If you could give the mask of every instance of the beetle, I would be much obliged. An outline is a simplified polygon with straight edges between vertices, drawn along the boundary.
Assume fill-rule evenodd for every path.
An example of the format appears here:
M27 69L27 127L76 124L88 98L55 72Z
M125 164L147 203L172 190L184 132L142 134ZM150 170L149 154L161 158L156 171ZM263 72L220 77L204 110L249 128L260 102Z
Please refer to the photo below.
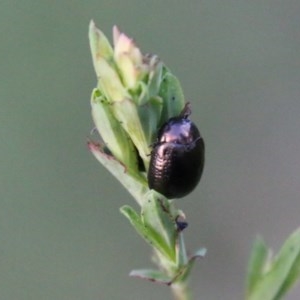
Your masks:
M199 182L203 171L204 163L204 156L205 148L204 141L196 125L188 118L191 113L190 106L188 102L179 116L173 117L163 124L161 128L158 130L157 139L152 148L148 174L148 184L150 189L153 189L170 199L177 198L181 198L192 192Z

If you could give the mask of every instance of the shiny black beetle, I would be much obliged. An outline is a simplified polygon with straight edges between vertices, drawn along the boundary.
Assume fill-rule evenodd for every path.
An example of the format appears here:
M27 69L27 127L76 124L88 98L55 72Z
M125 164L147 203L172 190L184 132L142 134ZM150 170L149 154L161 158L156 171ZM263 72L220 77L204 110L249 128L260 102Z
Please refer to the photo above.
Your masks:
M197 185L201 177L204 165L204 142L199 131L194 123L187 118L191 113L189 104L186 105L180 115L169 119L158 131L157 140L154 144L152 149L148 175L148 180L149 188L155 190L170 199L183 197L190 193Z

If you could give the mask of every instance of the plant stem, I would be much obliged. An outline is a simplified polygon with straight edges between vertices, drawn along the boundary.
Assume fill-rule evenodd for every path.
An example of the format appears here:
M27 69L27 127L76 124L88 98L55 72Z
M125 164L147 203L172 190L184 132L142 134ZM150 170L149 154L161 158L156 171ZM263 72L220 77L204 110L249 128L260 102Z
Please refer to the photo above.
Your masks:
M174 297L175 300L191 300L192 298L190 289L186 281L182 282L177 282L171 285L171 289L173 293Z

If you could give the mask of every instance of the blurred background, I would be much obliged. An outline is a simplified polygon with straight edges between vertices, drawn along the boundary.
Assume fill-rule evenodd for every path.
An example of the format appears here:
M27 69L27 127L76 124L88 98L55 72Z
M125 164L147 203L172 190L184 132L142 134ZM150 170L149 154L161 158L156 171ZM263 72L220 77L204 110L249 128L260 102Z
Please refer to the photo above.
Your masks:
M135 205L134 201L118 182L97 162L87 149L86 140L93 126L90 114L90 93L96 82L90 55L87 34L89 21L93 18L98 26L109 38L114 24L134 38L143 51L158 54L181 81L186 97L192 104L193 112L192 119L199 127L206 141L206 165L202 180L195 192L178 202L178 206L187 214L189 225L185 237L190 252L202 246L208 248L207 257L196 264L191 283L195 299L216 300L243 299L246 266L255 236L259 233L276 252L287 236L300 225L300 29L300 2L296 0L228 1L217 0L189 1L91 1L26 1L2 0L0 14L1 53L0 110L1 167L0 180L0 299L51 300L172 299L168 288L128 277L130 269L152 266L150 248L137 235L119 211L119 207L125 204ZM300 299L299 285L287 296L289 300Z

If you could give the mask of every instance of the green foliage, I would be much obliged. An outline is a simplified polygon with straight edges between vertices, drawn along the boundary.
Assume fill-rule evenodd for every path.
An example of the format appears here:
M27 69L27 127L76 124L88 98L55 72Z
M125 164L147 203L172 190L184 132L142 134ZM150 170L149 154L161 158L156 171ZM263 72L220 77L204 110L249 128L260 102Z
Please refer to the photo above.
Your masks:
M193 266L196 259L205 255L206 249L201 249L191 256L187 256L182 232L177 222L178 217L184 217L183 213L174 207L174 203L153 190L149 190L145 170L139 167L140 159L147 172L150 156L150 145L154 142L159 127L171 117L179 115L184 106L184 95L179 81L161 61L154 55L143 55L132 39L128 37L115 26L113 30L114 48L103 33L91 21L89 31L90 46L95 70L97 77L97 85L92 94L91 101L92 115L97 129L103 140L104 144L89 141L88 145L91 151L101 164L114 175L133 196L141 208L140 214L127 204L121 208L121 212L130 222L137 232L153 249L153 260L160 269L156 270L149 269L133 270L130 275L171 286L177 299L190 299L186 284ZM261 238L257 239L254 245L248 267L246 294L246 300L280 300L284 296L300 277L300 230L296 230L286 241L276 257L273 257Z
M248 268L248 273L246 295L247 300L281 300L300 277L300 229L298 229L288 237L281 249L275 258L273 257L263 242L261 238L257 239L253 247L252 253Z
M204 257L206 250L202 248L190 257L187 257L183 240L183 234L179 232L175 221L177 216L180 212L176 210L170 202L161 195L152 190L146 194L146 198L142 206L141 215L128 205L124 206L120 209L122 214L127 218L138 233L149 244L153 247L155 258L161 270L144 269L140 270L134 270L129 274L132 276L169 285L175 282L186 282L196 258Z

